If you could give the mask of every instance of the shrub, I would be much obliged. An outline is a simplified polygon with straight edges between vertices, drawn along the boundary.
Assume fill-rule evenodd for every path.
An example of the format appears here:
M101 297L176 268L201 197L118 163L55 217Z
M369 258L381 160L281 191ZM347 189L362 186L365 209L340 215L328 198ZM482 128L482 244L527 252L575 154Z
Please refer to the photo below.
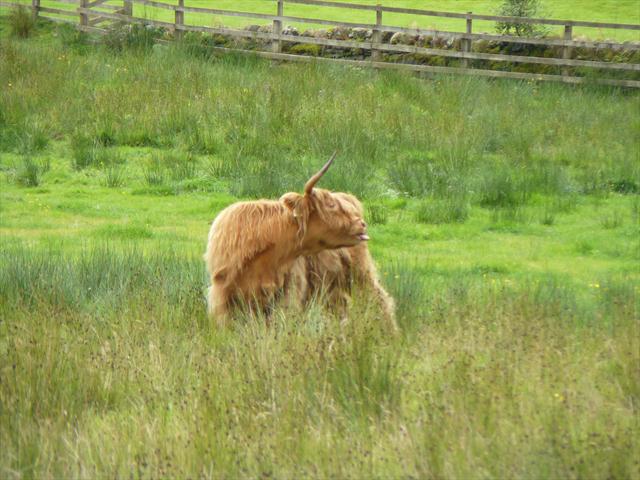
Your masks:
M527 17L538 17L543 16L541 9L541 4L540 0L504 0L496 13L502 16ZM503 35L528 36L546 36L547 30L544 26L528 23L496 22L496 31Z
M31 12L24 6L20 5L12 9L12 10L8 17L10 31L13 36L24 38L29 37L35 28L35 20Z
M290 53L299 55L318 56L321 54L321 48L319 45L311 44L298 44L291 47L289 51Z

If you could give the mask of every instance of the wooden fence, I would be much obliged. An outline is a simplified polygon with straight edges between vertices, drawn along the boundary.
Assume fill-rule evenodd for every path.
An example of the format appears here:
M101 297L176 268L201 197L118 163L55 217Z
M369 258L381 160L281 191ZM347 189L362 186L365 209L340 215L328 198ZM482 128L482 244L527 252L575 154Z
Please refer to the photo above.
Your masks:
M116 6L113 0L54 0L65 5L65 9L41 6L41 0L31 0L32 15L70 23L87 32L106 33L110 23L137 23L171 29L178 38L185 32L190 31L224 35L233 38L246 38L271 43L268 51L250 50L255 54L272 59L295 61L324 61L426 72L450 73L498 77L578 83L590 82L618 86L640 88L640 80L603 78L603 71L640 72L640 64L574 59L571 54L575 48L593 49L640 50L640 42L602 42L574 39L573 27L617 29L640 31L640 25L599 22L513 17L467 13L442 12L380 5L369 5L319 0L273 0L274 14L185 6L184 0L175 0L174 4L152 0L124 0ZM564 27L564 38L545 38L473 33L474 21L489 21L510 24L531 24L549 26ZM284 23L295 24L309 24L345 28L360 28L370 30L372 34L365 40L320 38L282 33ZM466 27L462 32L403 27L384 24L384 13L406 14L418 17L440 17L464 20ZM282 53L284 42L350 49L361 49L371 52L365 60L349 60ZM559 54L554 58L496 53L472 52L472 42L480 40L499 42L503 44L521 44L554 47ZM190 13L220 16L240 17L269 22L272 26L271 31L253 31L237 28L195 25L187 22ZM397 43L382 42L384 32L429 36L458 41L458 49L435 48ZM542 74L475 68L470 64L472 60L560 66L559 74ZM383 52L389 54L412 54L459 59L459 66L440 66L385 62L381 61ZM320 18L325 7L367 11L371 12L371 23L344 22ZM134 15L134 4L154 9L173 12L173 21L163 21ZM318 16L310 17L285 15L285 4L296 4L317 7ZM593 71L586 77L573 74L576 67ZM0 6L17 6L15 2L0 1ZM247 51L220 47L215 47L220 50Z

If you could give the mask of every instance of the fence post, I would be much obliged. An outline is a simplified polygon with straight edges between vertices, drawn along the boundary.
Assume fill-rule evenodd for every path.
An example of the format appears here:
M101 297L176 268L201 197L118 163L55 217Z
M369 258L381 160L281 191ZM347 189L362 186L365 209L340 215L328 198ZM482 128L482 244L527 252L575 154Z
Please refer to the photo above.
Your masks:
M182 39L183 35L183 30L178 29L177 26L180 25L180 26L184 25L184 11L180 10L175 10L175 26L174 30L176 39ZM178 0L178 7L184 7L184 0Z
M35 19L37 19L39 11L40 5L40 0L32 0L32 15L35 21Z
M472 40L469 38L463 40L462 45L462 51L466 53L470 52L471 48ZM472 18L467 16L466 23L466 34L472 34ZM463 58L462 64L462 68L469 68L469 61L467 58ZM472 14L472 12L467 12L468 16Z
M280 36L282 32L282 20L273 20L273 34ZM282 42L279 40L272 40L272 51L275 53L280 53L282 46ZM277 16L279 17L283 16L283 0L277 0Z
M123 14L130 17L133 16L133 2L130 0L123 0Z
M79 29L84 30L83 27L87 27L88 25L88 16L86 13L80 12L79 17L79 24L81 28ZM81 9L87 8L87 5L89 0L79 0L79 5Z
M572 40L572 25L565 25L564 30L564 41ZM571 59L572 47L564 45L563 50L563 59ZM570 71L569 67L565 66L562 69L562 76L570 76Z
M382 42L382 32L381 28L382 22L382 14L381 5L379 2L376 6L376 28L373 29L372 34L372 49L371 53L372 61L377 62L381 60L381 51L373 47Z

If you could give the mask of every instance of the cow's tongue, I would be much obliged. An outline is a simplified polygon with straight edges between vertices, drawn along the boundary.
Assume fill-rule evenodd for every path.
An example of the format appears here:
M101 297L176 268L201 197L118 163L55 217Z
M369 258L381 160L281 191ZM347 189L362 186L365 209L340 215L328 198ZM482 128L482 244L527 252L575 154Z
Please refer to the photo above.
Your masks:
M369 240L369 236L366 234L362 234L358 235L358 238L363 241L365 241Z

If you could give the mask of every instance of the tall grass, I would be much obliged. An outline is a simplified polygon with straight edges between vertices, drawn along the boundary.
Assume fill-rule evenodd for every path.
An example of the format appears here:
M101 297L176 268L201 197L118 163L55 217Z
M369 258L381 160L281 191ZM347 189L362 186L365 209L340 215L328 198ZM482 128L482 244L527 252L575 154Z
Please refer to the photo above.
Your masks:
M0 464L7 477L126 476L276 476L348 477L364 475L429 477L544 476L633 478L639 472L633 457L639 433L635 417L640 391L637 379L638 341L633 287L623 278L603 279L599 290L586 296L565 280L552 277L531 278L519 285L486 281L481 275L424 276L418 267L400 263L381 270L398 303L403 335L389 336L366 300L357 296L346 324L316 306L301 314L277 310L269 328L262 319L239 319L231 330L217 330L206 321L203 298L203 270L200 259L182 255L159 245L148 253L126 244L89 245L73 256L58 248L4 247L0 252L1 337L0 430Z
M20 162L15 166L10 175L19 185L26 187L36 187L40 185L42 181L42 176L50 170L50 161L48 158L44 159L34 159L29 156L22 156Z
M79 51L61 42L16 42L4 39L0 59L0 83L12 86L2 90L2 149L19 151L26 125L38 125L38 139L71 138L77 130L97 144L168 147L212 157L236 196L276 196L285 191L299 189L308 175L336 148L341 153L332 175L324 179L325 186L366 196L393 195L456 197L483 205L527 200L513 198L512 192L556 194L572 191L637 190L640 180L637 138L640 131L637 114L640 98L637 93L590 86L579 87L444 76L430 81L395 72L376 72L325 65L282 65L273 69L268 62L249 57L195 57L181 44L146 48L147 36L130 32L129 37L141 36L140 42L127 41L117 48L96 46Z
M20 5L12 8L8 16L8 21L11 34L17 37L26 38L31 35L36 26L36 21L31 12L24 6Z
M504 265L402 261L380 264L381 279L396 301L400 335L390 335L370 298L355 290L346 322L315 304L303 312L277 307L269 320L239 314L230 329L217 330L205 316L205 274L200 254L156 240L168 237L162 215L144 210L158 198L130 197L142 205L140 218L130 209L113 209L114 218L131 217L136 221L117 225L97 216L80 249L43 241L33 246L19 227L7 227L22 240L0 242L0 469L2 477L219 477L586 478L638 478L638 408L640 400L637 278L631 266L581 285L568 273L512 273ZM391 72L374 72L321 65L274 65L251 57L212 55L180 45L152 47L153 33L134 29L96 46L70 34L23 41L0 40L0 149L23 161L2 162L2 170L25 186L61 181L73 185L50 213L53 222L75 222L67 213L89 208L89 202L73 204L77 185L95 175L109 187L141 181L131 193L154 194L223 190L242 197L276 197L286 190L298 190L336 148L341 154L322 186L353 192L366 199L368 218L383 239L404 217L394 250L426 245L425 228L415 229L411 222L462 223L473 213L467 225L429 227L429 248L438 249L453 230L465 229L464 236L486 235L477 219L528 221L532 214L542 212L541 223L551 226L560 215L611 192L633 196L640 185L638 94L616 90L442 77L427 80ZM551 227L606 230L614 248L633 250L640 203L629 202L632 211L604 208L589 222ZM569 237L563 249L590 256L605 243L586 236ZM216 212L233 200L227 195L191 207L204 229L203 207ZM508 231L499 237L519 252L537 245ZM11 186L6 203L32 200L30 191ZM62 152L65 158L46 175L48 156ZM101 190L101 204L116 197ZM538 226L534 235L547 235L548 229Z

